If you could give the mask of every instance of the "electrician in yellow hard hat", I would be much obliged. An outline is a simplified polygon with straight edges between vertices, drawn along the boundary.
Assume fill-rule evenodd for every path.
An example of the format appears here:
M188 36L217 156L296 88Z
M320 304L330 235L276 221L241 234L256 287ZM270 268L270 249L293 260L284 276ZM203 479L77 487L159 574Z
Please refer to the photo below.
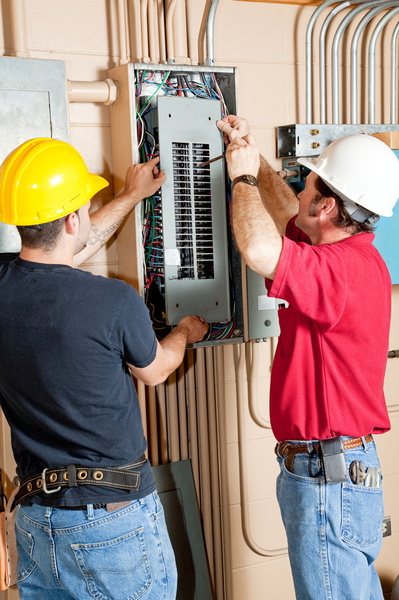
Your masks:
M90 600L94 596L113 597L116 588L120 597L139 597L143 600L174 600L176 593L176 570L174 556L149 462L145 456L146 446L137 396L131 374L148 386L160 383L181 364L187 343L201 340L208 329L201 318L187 315L161 343L156 339L146 305L130 285L73 268L103 244L131 209L145 197L153 195L166 178L157 168L158 158L129 168L122 194L89 217L90 198L108 184L103 178L89 173L79 153L69 144L44 137L25 142L5 159L0 169L0 221L16 225L23 241L20 256L0 255L0 404L11 428L13 451L21 484L16 497L16 531L18 547L18 585L21 598L44 600Z
M373 435L389 431L390 425L383 388L388 348L390 320L391 284L388 269L373 243L373 227L380 215L390 216L399 195L399 162L391 149L378 139L367 135L352 135L335 140L315 159L299 158L297 162L311 169L299 198L260 155L246 121L232 115L217 123L230 140L226 155L233 189L232 221L235 238L244 259L251 268L264 277L269 296L286 300L290 306L279 311L281 332L272 369L270 395L270 414L280 471L277 483L277 495L288 540L288 549L297 598L309 600L383 600L381 585L373 563L381 547L383 515L382 476Z

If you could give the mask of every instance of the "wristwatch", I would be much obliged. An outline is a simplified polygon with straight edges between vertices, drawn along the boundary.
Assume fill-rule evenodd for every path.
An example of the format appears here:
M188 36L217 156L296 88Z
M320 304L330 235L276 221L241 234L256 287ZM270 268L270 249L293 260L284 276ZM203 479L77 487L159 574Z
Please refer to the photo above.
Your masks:
M256 177L252 175L245 174L235 178L232 182L231 186L232 190L236 184L240 182L241 182L245 183L249 185L258 187L258 181Z

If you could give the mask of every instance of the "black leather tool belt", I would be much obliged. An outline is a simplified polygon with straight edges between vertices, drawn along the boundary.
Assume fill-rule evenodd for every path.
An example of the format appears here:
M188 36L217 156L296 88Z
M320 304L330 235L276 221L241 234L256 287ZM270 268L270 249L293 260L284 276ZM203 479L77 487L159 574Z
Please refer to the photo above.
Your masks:
M143 454L136 462L122 467L108 468L102 468L71 465L53 469L44 469L42 473L30 477L22 481L14 500L14 505L19 504L22 500L43 492L49 494L57 492L66 487L74 487L82 485L99 485L103 487L108 487L129 490L139 490L140 484L140 472L131 470L143 465L147 460Z

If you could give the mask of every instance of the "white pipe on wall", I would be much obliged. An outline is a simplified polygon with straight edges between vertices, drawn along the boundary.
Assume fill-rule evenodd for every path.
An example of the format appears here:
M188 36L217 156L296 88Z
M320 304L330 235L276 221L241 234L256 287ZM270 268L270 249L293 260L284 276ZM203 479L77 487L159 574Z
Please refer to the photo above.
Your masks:
M286 555L288 548L268 549L259 546L252 536L250 518L248 490L247 456L246 451L245 422L244 373L245 369L246 355L245 344L240 344L240 347L235 347L235 352L239 351L238 361L236 365L237 418L238 426L238 441L239 459L241 507L242 527L243 536L249 548L254 552L262 556L271 557Z
M13 54L17 57L28 57L29 55L27 50L26 31L25 23L26 23L24 0L10 0L10 6L11 26L13 45Z
M111 79L107 79L104 81L93 82L85 81L74 81L68 80L67 83L68 98L69 102L84 102L103 103L107 105L113 104L117 98L117 84Z
M149 0L148 9L149 47L150 60L155 63L159 63L160 57L159 46L158 23L158 0Z
M129 25L129 40L130 52L133 62L140 62L142 58L143 54L142 45L141 22L141 0L131 0L129 5L130 9L129 14L130 18Z
M142 53L141 62L150 62L149 53L148 26L148 0L141 0L141 25L142 47Z
M248 381L249 387L248 386L249 396L249 411L254 422L259 426L267 429L271 429L270 421L265 419L261 414L259 409L258 398L256 387L256 384L259 373L259 357L261 344L254 341L252 341L250 347L248 343L245 346L246 351L253 350L248 357L250 361L250 369Z
M119 49L120 57L119 64L125 64L128 62L127 51L127 38L126 31L127 33L126 10L126 0L118 0L118 13L119 35Z
M159 39L160 63L166 63L166 47L165 24L165 11L164 0L158 0L158 31Z

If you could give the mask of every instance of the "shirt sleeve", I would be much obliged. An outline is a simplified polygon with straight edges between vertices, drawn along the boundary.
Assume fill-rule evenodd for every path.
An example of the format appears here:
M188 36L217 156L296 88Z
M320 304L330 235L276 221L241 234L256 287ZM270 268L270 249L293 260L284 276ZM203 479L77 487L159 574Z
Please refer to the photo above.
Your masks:
M269 296L284 299L295 309L306 316L316 321L323 330L333 327L339 320L346 303L348 290L347 269L345 261L346 254L339 251L340 242L333 244L325 244L313 246L303 242L296 242L283 235L283 248L274 281L267 280L266 285Z
M122 356L124 361L138 368L143 368L151 364L155 358L157 347L157 341L147 306L138 294L135 289L127 285L127 295L118 319L117 328L117 334L120 338L120 346L122 349Z

